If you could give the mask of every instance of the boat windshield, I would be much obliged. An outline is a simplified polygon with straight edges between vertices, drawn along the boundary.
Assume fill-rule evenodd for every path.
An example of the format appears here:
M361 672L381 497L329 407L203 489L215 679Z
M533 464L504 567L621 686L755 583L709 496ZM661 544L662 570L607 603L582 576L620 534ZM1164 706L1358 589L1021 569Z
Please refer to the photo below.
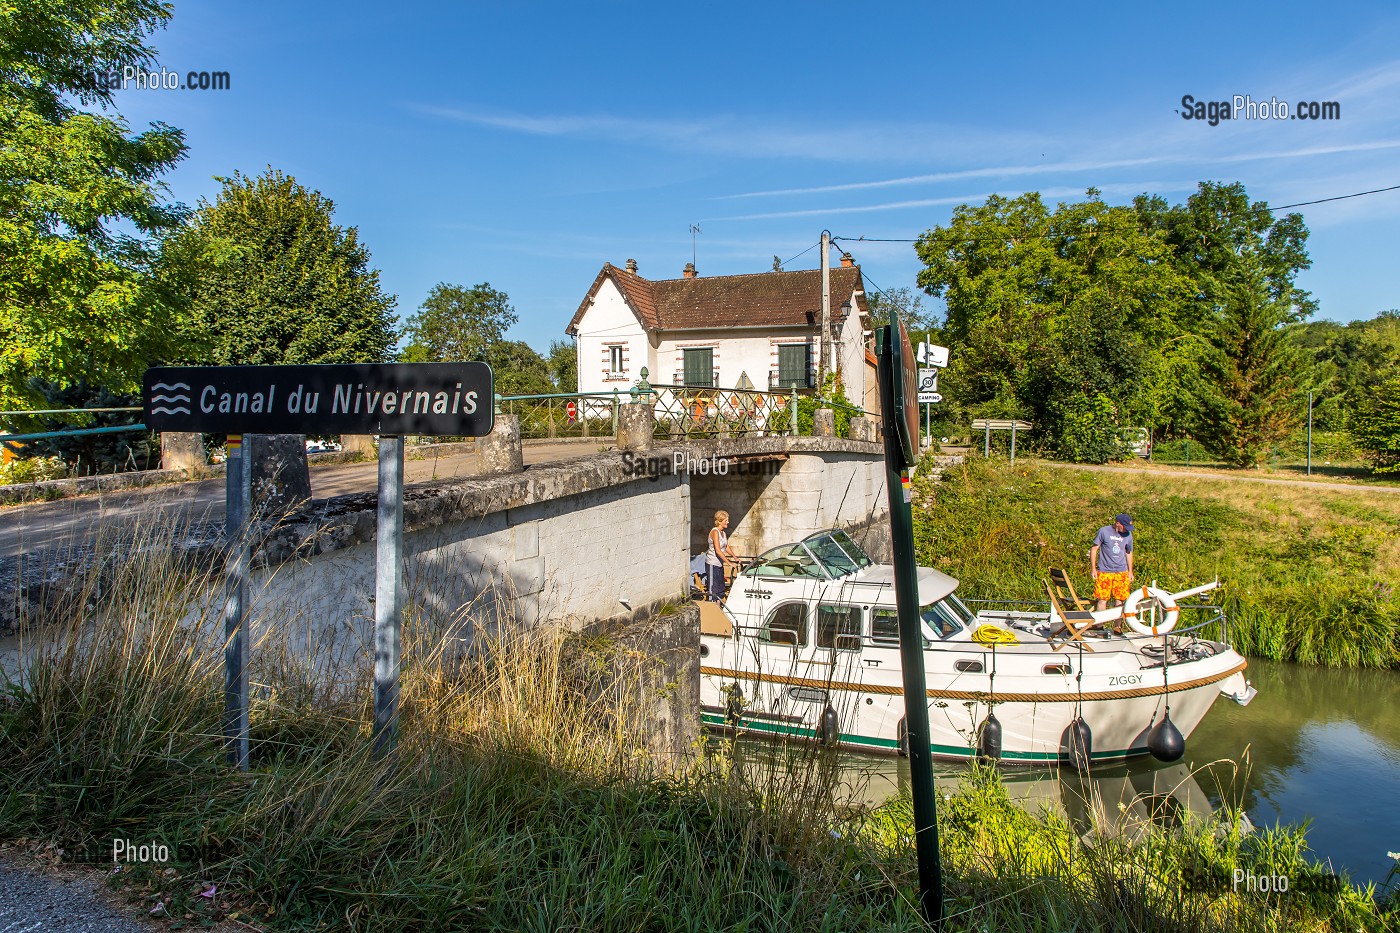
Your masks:
M820 533L809 537L802 542L830 576L836 578L857 571L872 564L871 558L842 530L833 530Z
M921 608L921 616L925 624L942 639L946 639L961 631L975 621L975 617L955 595L950 594L942 600Z

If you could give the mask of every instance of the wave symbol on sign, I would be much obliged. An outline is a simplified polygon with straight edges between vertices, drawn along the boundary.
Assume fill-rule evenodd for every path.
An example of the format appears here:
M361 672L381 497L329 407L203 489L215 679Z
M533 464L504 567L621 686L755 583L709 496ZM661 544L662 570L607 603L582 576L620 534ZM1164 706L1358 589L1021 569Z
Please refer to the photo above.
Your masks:
M184 393L189 391L191 385L184 383L167 384L163 383L157 383L152 386L152 390L158 393L164 390L174 394L154 394L151 398L152 403L161 402L167 403L170 407L166 405L153 406L150 411L154 414L191 414L191 410L188 406L191 400L190 396Z

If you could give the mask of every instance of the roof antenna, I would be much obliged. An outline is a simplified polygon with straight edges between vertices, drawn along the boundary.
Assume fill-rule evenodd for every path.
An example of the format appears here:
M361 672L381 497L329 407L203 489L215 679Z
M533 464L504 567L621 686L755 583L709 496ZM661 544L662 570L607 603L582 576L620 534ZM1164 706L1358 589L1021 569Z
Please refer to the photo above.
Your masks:
M692 235L692 266L697 268L696 243L696 236L702 232L701 227L695 223L691 223L688 228Z

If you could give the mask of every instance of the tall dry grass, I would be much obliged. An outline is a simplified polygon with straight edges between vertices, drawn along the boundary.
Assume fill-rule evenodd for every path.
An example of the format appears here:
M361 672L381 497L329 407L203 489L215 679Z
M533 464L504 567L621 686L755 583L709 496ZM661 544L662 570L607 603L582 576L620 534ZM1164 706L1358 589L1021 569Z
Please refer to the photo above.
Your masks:
M414 608L406 617L400 740L394 755L371 755L368 656L339 671L306 657L310 633L344 620L265 618L254 646L251 772L231 771L222 752L222 656L218 568L172 558L179 531L151 529L144 540L92 565L25 635L23 670L9 672L0 714L0 837L46 840L88 851L115 837L169 846L178 874L135 875L174 910L186 905L195 881L215 881L221 893L212 917L238 910L241 922L276 930L918 930L919 918L907 797L874 811L846 806L833 756L808 744L780 745L756 767L725 746L682 767L646 752L648 660L608 636L583 637L553 625L523 631L500 624L499 606L468 606L440 615ZM942 804L940 826L947 860L950 930L1239 930L1210 900L1167 893L1162 859L1182 860L1217 837L1211 828L1166 831L1139 845L1084 841L1051 818L1014 809L992 773L980 773ZM1256 929L1380 929L1385 917L1365 894L1351 891L1334 905L1264 908ZM1219 863L1268 857L1245 840L1207 850Z

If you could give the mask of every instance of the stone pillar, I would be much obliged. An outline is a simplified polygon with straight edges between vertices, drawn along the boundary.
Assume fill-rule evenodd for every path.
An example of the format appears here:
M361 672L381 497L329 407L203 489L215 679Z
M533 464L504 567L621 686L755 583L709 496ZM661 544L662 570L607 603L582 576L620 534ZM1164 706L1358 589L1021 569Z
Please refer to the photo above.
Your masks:
M343 453L352 454L359 458L374 459L377 455L374 435L340 435L340 441Z
M620 450L644 450L651 449L655 425L655 414L651 402L645 403L631 403L620 406L619 410L617 434L617 445Z
M518 472L523 470L523 452L519 415L496 414L494 421L494 427L490 434L476 439L476 450L479 467L483 473L499 473Z
M165 432L160 435L161 453L161 464L163 469L193 471L203 468L207 464L202 433Z
M817 437L834 437L836 432L834 413L832 409L823 408L815 410L814 417L813 435Z
M251 458L251 501L248 515L254 519L276 519L311 497L309 470L303 435L281 434L244 435L245 455Z
M850 439L868 442L873 442L873 423L867 417L861 416L851 417L849 424L849 431Z

